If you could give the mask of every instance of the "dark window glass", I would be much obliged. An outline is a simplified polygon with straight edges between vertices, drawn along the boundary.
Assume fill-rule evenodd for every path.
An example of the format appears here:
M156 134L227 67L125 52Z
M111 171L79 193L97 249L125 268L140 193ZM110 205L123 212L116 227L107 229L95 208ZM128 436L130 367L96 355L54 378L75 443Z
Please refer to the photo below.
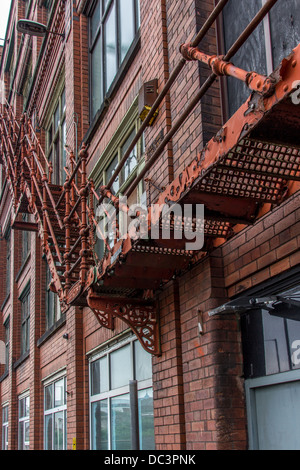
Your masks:
M295 48L300 42L300 31L299 27L300 19L300 15L299 0L283 0L285 1L280 1L275 4L270 13L270 22L271 30L272 48L274 68L278 67L282 59L290 54L293 48Z
M22 296L21 303L21 354L23 354L28 351L29 351L30 341L30 294L29 290Z
M224 38L225 52L227 52L232 45L257 13L262 6L261 0L253 0L246 2L242 2L239 0L230 0L223 10L224 32ZM237 66L248 71L255 71L261 74L266 74L266 54L264 32L264 27L262 22L246 42L240 49L236 55L230 60ZM228 91L228 111L230 116L246 101L250 94L250 91L244 83L234 78L228 77L227 81Z
M91 112L91 119L95 116L101 105L104 99L105 95L109 89L129 49L138 30L140 22L139 17L139 0L97 0L94 5L90 15L89 30L89 34L90 42L89 46L90 58L90 90Z

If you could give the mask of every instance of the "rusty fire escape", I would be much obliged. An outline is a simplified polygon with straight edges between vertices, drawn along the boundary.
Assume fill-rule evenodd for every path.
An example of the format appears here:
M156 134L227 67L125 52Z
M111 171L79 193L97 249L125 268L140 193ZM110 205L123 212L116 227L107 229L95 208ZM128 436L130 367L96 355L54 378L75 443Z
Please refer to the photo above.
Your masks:
M1 144L0 159L5 169L12 199L12 229L37 231L52 274L51 288L59 297L63 312L71 306L90 306L101 325L107 328L114 328L114 317L119 317L133 330L146 350L153 354L160 354L158 317L154 293L165 283L190 266L195 257L207 252L213 239L227 239L233 235L233 228L237 223L248 224L255 222L260 207L267 203L276 206L288 197L289 181L300 181L299 113L300 45L296 47L275 72L268 77L238 69L229 62L277 1L268 0L224 57L211 57L199 51L197 47L224 7L228 0L221 0L211 14L193 42L181 46L182 57L151 109L108 184L100 189L100 196L96 193L93 182L86 177L87 149L83 146L76 161L73 154L69 154L70 170L66 169L66 181L63 186L52 184L51 177L53 172L29 119L24 115L19 122L8 105L2 105L0 118ZM148 209L147 228L149 236L134 240L129 235L116 240L111 248L103 235L106 251L102 259L97 259L95 250L96 208L107 197L118 211L126 212L128 208L121 205L110 189L135 145L185 64L189 60L199 60L207 64L213 71L149 159L125 194L129 196L156 161L164 148L219 75L230 75L244 81L251 91L249 98L198 155L158 197L156 203L162 205L205 204L204 230L205 242L200 253L186 250L185 239L177 239L174 235L168 238L151 239L150 223L161 227L161 214ZM31 214L35 222L24 222L20 216L25 213ZM195 219L183 223L195 225Z

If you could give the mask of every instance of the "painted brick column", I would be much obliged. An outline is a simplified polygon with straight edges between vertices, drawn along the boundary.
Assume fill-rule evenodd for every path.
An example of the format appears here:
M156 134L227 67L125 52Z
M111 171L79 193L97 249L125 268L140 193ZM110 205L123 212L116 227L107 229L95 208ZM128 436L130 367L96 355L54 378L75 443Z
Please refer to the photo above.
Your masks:
M162 355L153 359L153 377L154 399L154 417L156 449L182 450L185 449L185 436L184 405L182 371L181 338L178 287L177 282L173 282L170 286L164 293L159 301L160 309L160 327Z

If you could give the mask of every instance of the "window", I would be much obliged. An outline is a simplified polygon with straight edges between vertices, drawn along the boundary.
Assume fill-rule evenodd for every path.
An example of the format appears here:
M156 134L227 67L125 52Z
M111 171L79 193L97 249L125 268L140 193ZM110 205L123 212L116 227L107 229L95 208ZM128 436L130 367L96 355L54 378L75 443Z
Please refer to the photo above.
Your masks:
M54 380L50 383L45 384L44 391L44 450L66 450L66 416L67 412L66 399L66 378L63 376Z
M96 174L95 180L96 182L96 189L104 184L109 182L121 160L125 154L133 140L137 132L139 124L138 120L132 120L130 125L124 130L120 129L119 132L108 147L107 152L101 157ZM136 175L140 172L144 164L144 140L142 136L129 155L120 173L119 173L111 187L112 193L119 196L125 194L127 188L133 180ZM127 200L129 206L133 204L139 204L146 205L146 194L143 179ZM97 256L101 258L104 252L104 242L96 235L96 241L95 249ZM105 230L105 220L102 224L100 216L97 221L100 222L101 229ZM114 236L108 236L108 243L112 246ZM121 220L119 225L122 226ZM97 216L97 208L96 213Z
M22 233L22 247L21 260L21 264L23 264L26 260L28 256L30 249L30 243L31 241L30 232L26 230L24 230L20 233ZM23 214L22 217L22 221L25 222L29 222L29 214Z
M2 412L2 450L8 450L8 405L4 406L3 405Z
M91 117L93 118L103 102L104 98L134 39L139 28L139 0L98 0L93 3L90 16L89 31L90 73Z
M91 450L131 450L131 434L129 380L138 380L139 441L141 450L155 449L154 432L153 405L152 376L152 368L151 355L145 351L135 337L131 337L126 343L115 345L90 360L90 394Z
M53 326L61 317L61 311L59 299L58 295L51 291L49 286L52 279L50 269L48 264L46 261L46 328L47 330Z
M10 326L9 317L4 324L5 334L5 372L8 370L9 366L9 354L10 336Z
M274 306L274 311L270 311L263 309L254 310L241 316L241 327L243 343L244 365L244 374L245 378L260 377L300 369L300 354L299 350L300 340L300 334L299 307L292 304L294 300L300 301L300 287L296 287L279 293L275 291L275 294L292 299L292 303L279 303Z
M10 231L9 231L5 238L6 240L6 295L8 296L10 292L11 271L11 235Z
M65 114L66 110L65 91L64 88L58 99L47 128L48 141L47 152L48 161L51 162L53 168L52 183L62 185L65 181L66 174L64 168L66 165L66 151L65 147L66 141L66 125Z
M31 86L32 82L33 71L32 58L32 53L28 59L26 59L26 68L24 81L22 85L23 104L24 110L25 110L30 91Z
M29 450L29 403L30 403L29 399L29 395L19 398L19 411L18 434L18 450Z
M287 56L300 41L300 34L298 26L300 19L299 4L298 0L286 0L276 4L239 51L233 59L235 65L249 71L253 70L262 74L268 74L272 73L274 69L278 67L282 59ZM228 4L225 6L223 14L224 32L224 45L226 52L263 5L264 0L253 0L250 2L243 2L242 8L240 0L229 0ZM245 84L233 78L227 78L228 100L228 113L230 117L246 100L250 94L249 90Z
M29 351L30 345L30 288L28 287L22 294L20 298L21 302L21 355L22 355Z

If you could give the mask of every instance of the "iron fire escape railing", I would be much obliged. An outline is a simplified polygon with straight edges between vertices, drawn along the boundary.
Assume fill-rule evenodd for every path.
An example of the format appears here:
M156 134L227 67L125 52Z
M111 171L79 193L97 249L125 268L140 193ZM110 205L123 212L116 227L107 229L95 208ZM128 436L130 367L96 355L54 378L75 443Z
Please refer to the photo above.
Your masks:
M300 181L300 153L298 145L299 114L295 97L299 83L300 59L300 44L281 64L278 70L268 77L236 68L229 62L277 1L268 0L233 45L224 57L208 56L197 49L199 44L229 0L221 0L217 5L192 43L181 46L182 56L107 185L100 188L100 196L95 190L93 182L86 177L87 149L83 146L76 162L72 151L68 156L65 185L52 184L53 170L45 155L29 119L24 115L19 123L8 105L2 106L0 118L1 146L0 158L6 172L12 197L13 218L11 223L14 229L37 230L52 273L52 288L59 296L63 311L74 305L89 306L94 312L100 324L107 328L114 328L114 318L119 318L129 325L147 351L153 354L160 354L158 313L155 296L161 286L186 269L200 256L208 251L214 238L225 239L233 235L233 226L238 223L251 224L256 220L258 209L263 203L280 204L288 194L289 181ZM170 238L151 238L151 224L163 225L162 215L149 207L145 217L146 237L133 240L129 233L116 239L111 247L97 222L95 207L108 198L116 210L128 215L128 208L110 189L135 145L188 60L200 60L212 68L212 73L164 138L125 193L128 197L157 160L166 145L220 74L231 75L243 80L251 91L250 97L207 145L157 198L157 205L167 205L171 212L173 204L205 204L204 226L205 244L198 253L186 249L185 239L179 240L174 236L176 221L173 217ZM94 248L96 230L106 246L106 254L98 260ZM35 222L25 223L20 220L19 213L31 213ZM196 222L193 218L183 223L195 228Z

